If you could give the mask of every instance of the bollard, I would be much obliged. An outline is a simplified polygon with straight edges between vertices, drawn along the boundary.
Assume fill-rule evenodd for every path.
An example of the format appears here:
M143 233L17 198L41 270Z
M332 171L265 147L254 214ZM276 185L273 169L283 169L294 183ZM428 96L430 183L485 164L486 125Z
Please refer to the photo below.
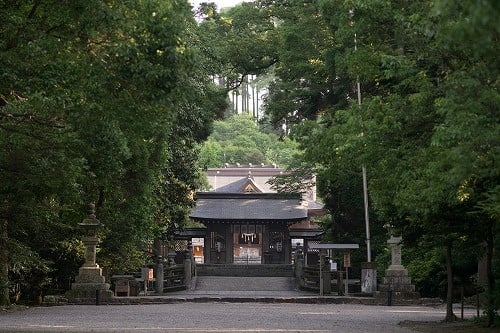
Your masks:
M480 300L479 296L480 292L480 288L476 288L476 304L477 318L479 318L480 312Z
M95 293L95 302L96 306L100 305L100 290L96 290Z
M387 293L387 306L392 306L392 290L388 290Z
M463 284L460 288L460 292L461 306L461 320L465 319L464 318L464 288Z

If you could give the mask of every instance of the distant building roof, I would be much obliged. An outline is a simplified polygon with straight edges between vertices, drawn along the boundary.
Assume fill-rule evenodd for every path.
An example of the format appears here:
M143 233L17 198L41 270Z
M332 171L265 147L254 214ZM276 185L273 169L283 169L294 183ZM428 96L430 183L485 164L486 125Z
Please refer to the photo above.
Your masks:
M265 192L261 188L256 182L252 176L247 176L249 177L242 178L233 182L217 188L215 190L216 192L233 193L246 193L253 192L260 193Z
M237 221L270 222L299 222L307 218L307 207L303 206L300 195L286 195L274 193L229 193L207 192L197 193L196 206L191 212L190 217L195 220L202 222L233 222Z
M236 193L241 192L241 189L237 187L236 183L245 182L249 179L251 179L260 191L265 193L272 192L277 192L271 188L271 184L269 184L269 180L276 176L287 172L286 170L275 167L263 166L264 167L246 165L238 167L212 168L207 169L206 172L210 186L211 186L213 191L222 192L229 192Z

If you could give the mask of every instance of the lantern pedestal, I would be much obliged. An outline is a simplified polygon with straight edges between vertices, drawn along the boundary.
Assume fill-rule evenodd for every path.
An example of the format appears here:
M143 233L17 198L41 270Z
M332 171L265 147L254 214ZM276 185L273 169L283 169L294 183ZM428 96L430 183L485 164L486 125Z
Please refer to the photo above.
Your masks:
M102 274L102 269L98 267L80 267L78 276L75 277L75 282L71 284L71 289L66 293L66 297L73 303L92 303L99 300L99 301L106 302L113 297L113 291L109 290L110 286L108 283L105 283L105 278Z

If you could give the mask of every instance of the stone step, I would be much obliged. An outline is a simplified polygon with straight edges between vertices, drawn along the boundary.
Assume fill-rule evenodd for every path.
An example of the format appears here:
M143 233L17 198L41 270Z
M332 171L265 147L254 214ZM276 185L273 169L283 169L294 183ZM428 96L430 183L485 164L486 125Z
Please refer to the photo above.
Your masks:
M248 265L214 264L197 264L196 268L197 276L228 276L251 277L294 277L292 265L280 264L262 264Z
M403 285L399 284L379 284L378 286L378 290L382 292L390 291L401 292L414 292L415 290L415 285L407 284Z
M196 284L196 292L205 292L216 291L220 292L233 291L242 291L246 292L257 291L289 291L294 290L295 286L294 282L294 278L290 277L239 277L217 276L198 276Z

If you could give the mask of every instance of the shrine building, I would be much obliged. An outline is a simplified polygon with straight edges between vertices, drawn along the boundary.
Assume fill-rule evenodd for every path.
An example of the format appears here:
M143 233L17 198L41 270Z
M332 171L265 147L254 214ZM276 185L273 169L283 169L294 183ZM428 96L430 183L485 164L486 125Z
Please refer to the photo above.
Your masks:
M212 191L196 193L196 205L190 213L191 219L204 225L207 228L186 230L178 233L177 238L200 237L201 241L193 242L194 255L200 263L213 264L290 264L293 259L293 252L298 245L307 247L307 242L318 242L322 234L317 224L312 221L312 217L324 214L323 206L316 202L316 192L313 178L312 185L305 193L284 194L275 192L269 183L270 179L288 171L273 166L227 165L223 168L211 168L206 171Z

